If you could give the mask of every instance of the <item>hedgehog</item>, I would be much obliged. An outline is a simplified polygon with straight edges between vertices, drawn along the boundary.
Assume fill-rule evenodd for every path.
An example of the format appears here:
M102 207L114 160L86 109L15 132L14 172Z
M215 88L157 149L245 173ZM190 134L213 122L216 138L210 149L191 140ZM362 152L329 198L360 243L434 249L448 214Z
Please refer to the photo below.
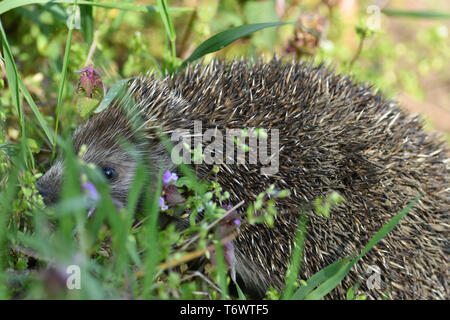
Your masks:
M419 194L424 195L393 230L358 262L342 282L326 298L342 299L350 287L356 284L372 299L448 299L448 237L449 189L448 146L439 137L424 131L419 116L410 114L370 85L356 81L351 76L338 74L326 65L302 61L285 61L275 58L269 62L242 59L229 62L216 59L209 63L192 64L177 74L160 78L150 75L137 77L130 85L129 91L133 97L133 110L137 110L144 120L139 127L146 133L139 136L119 98L106 109L92 116L73 133L73 141L76 152L85 144L83 160L102 168L110 183L112 197L116 203L125 204L137 161L117 140L124 139L134 145L158 171L175 170L176 165L158 137L157 132L173 133L178 128L192 130L195 121L200 121L203 131L210 129L223 132L235 128L263 128L267 132L278 130L278 168L271 173L264 172L260 163L220 163L217 178L222 187L229 192L231 205L244 201L241 212L256 200L257 195L273 184L278 190L290 189L290 197L276 199L277 214L273 227L264 224L243 224L233 242L236 259L236 276L238 284L253 297L262 298L270 287L282 291L294 244L300 213L316 199L336 191L344 197L344 203L332 209L330 217L326 218L308 211L309 219L300 278L306 279L337 260L359 252L377 231ZM63 173L63 163L60 159L39 179L37 186L47 203L57 201ZM197 176L207 179L213 165L205 162L196 165ZM368 278L375 273L381 281L378 286L368 286Z

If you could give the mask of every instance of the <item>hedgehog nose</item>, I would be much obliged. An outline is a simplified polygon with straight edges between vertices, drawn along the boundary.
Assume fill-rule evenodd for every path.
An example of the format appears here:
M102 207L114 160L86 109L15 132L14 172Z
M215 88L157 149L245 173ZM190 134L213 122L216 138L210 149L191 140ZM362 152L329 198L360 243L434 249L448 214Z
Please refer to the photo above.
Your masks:
M38 192L42 197L44 201L44 203L48 204L47 203L48 200L45 199L48 199L48 192L44 191L43 189L38 186L37 185L37 190Z
M54 203L56 201L55 197L52 196L52 191L39 181L37 181L36 187L38 192L42 197L45 204L45 205L49 205Z
M36 185L38 193L42 196L44 202L47 206L49 203L49 192L43 189L43 187L39 184Z

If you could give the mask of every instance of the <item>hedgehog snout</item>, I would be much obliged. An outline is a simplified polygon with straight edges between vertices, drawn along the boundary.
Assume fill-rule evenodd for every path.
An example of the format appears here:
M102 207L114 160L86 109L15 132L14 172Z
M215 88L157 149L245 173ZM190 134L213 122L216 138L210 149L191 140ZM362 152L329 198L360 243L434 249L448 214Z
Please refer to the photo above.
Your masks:
M60 194L62 171L62 163L58 160L44 175L37 180L36 185L37 190L42 197L46 205L50 205L55 203L58 201Z

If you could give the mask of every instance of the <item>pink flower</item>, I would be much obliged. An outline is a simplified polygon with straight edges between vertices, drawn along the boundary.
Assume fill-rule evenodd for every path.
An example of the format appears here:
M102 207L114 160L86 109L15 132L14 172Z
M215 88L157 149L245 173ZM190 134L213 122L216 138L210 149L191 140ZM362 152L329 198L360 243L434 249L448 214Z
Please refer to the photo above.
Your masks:
M163 184L162 191L162 196L160 197L159 204L163 211L168 209L168 205L175 205L181 203L185 200L177 188L174 184L178 179L178 174L167 171L163 175L162 180Z
M91 65L76 71L75 72L82 74L79 81L78 88L82 88L88 97L92 99L94 91L99 87L102 87L103 91L103 94L105 94L106 88L105 84L101 81L101 72L97 69L96 69Z

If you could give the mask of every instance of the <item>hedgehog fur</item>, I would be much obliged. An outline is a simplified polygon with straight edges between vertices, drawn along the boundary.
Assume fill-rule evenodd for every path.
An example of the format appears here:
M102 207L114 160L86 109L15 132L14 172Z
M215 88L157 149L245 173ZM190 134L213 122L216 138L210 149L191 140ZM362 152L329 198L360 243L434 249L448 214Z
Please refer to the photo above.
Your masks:
M236 204L244 200L242 211L273 183L277 189L291 190L291 197L275 200L278 214L273 228L263 224L243 224L234 243L238 283L249 293L261 298L270 285L281 291L293 246L300 210L315 199L336 190L345 198L345 202L332 210L330 218L326 218L310 213L301 276L303 280L339 259L360 252L374 234L420 193L425 194L392 231L359 261L338 287L329 294L328 298L343 298L351 286L360 283L360 289L372 299L381 299L387 295L394 299L448 299L448 215L450 207L450 190L447 145L436 137L423 131L420 118L407 112L368 85L356 82L346 75L338 75L323 65L314 66L307 62L283 62L279 60L250 62L243 59L229 63L215 60L207 64L191 65L176 75L160 79L150 76L137 78L130 87L136 102L135 107L143 115L147 141L139 142L125 113L116 104L93 116L76 130L73 138L76 149L85 144L88 148L82 159L100 166L113 166L118 172L118 180L111 182L112 197L118 202L125 203L135 166L134 159L122 149L117 141L120 136L137 145L156 167L165 170L174 170L175 166L156 137L157 129L170 134L177 128L192 130L193 121L200 120L204 129L249 128L279 129L279 171L274 175L261 175L259 165L223 164L219 166L218 181L230 194L230 204ZM62 163L57 163L38 181L38 187L46 195L54 198L59 189L62 172ZM382 282L378 288L367 288L367 279L375 268L380 274ZM204 163L197 165L198 175L204 178L213 167Z

